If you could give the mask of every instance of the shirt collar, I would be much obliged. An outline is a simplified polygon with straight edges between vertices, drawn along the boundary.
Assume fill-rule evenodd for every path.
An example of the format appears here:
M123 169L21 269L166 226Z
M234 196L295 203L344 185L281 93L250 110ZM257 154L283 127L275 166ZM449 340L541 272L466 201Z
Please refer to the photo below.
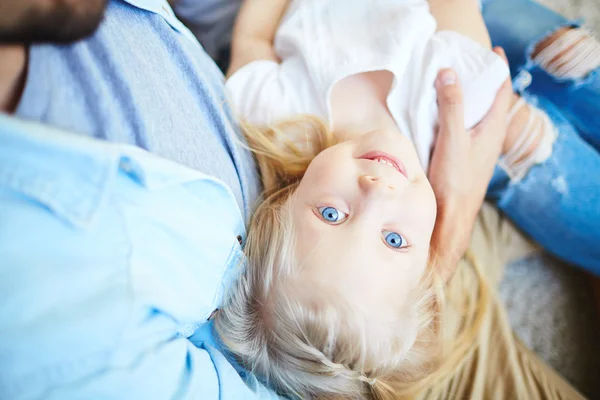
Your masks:
M134 7L148 11L162 16L169 25L174 29L196 42L198 41L193 34L176 16L171 6L167 0L122 0Z

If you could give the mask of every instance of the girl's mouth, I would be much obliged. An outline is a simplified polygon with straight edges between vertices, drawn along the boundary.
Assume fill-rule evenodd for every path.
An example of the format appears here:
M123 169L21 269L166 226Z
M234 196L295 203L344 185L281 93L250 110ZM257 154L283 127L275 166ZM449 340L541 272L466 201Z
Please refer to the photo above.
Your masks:
M403 175L408 179L408 176L404 164L397 158L391 155L384 152L378 151L371 151L357 158L361 159L365 159L384 164L391 167L395 169Z

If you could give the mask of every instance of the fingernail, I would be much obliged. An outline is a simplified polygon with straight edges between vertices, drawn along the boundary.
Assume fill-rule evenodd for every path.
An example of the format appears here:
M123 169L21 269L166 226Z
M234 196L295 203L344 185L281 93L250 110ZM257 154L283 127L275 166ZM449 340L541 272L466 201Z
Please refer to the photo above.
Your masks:
M441 75L440 79L442 86L446 86L453 85L456 83L456 73L452 70L446 70L441 73Z

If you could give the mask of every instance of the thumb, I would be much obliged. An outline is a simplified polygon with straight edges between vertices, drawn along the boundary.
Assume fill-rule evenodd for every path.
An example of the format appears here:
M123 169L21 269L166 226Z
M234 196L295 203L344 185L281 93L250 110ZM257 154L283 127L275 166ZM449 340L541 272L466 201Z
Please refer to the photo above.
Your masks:
M445 136L464 135L465 131L464 120L464 109L462 92L456 72L450 69L444 69L439 72L436 80L436 84L439 112L439 131L440 135Z

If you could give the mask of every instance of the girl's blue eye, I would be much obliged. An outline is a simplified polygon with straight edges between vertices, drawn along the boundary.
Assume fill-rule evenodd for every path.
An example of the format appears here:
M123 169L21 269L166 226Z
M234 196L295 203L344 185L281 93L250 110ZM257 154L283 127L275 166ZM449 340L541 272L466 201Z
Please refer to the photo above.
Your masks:
M347 214L333 207L319 207L318 210L324 220L333 224L340 223L344 221L347 217Z
M383 231L382 234L385 241L388 246L394 249L398 249L404 247L406 247L407 244L405 239L399 234L395 232L385 231Z

